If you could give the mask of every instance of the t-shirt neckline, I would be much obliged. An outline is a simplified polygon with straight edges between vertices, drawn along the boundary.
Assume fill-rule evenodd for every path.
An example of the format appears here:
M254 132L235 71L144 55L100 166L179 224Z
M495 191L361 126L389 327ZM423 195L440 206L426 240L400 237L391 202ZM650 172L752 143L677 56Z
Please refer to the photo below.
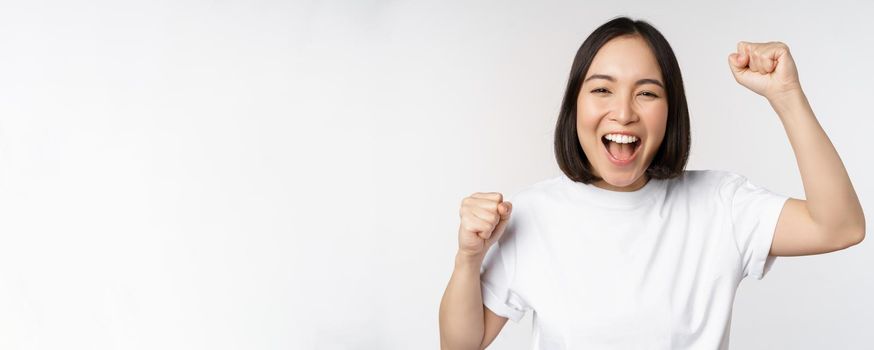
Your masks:
M635 191L626 192L618 191L614 191L598 187L592 184L586 184L574 181L562 173L561 175L562 179L577 191L582 199L592 203L594 205L603 207L625 209L637 207L650 202L654 198L656 193L663 187L665 180L650 178L646 184L641 188Z

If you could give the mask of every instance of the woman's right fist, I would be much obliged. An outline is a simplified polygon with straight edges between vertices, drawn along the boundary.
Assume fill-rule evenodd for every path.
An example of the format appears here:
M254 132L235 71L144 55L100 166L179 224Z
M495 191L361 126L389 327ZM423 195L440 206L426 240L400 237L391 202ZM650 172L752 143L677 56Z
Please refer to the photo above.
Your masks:
M459 245L459 253L471 256L484 257L489 247L501 237L512 212L512 203L503 201L502 193L493 192L481 193L477 192L462 200L460 212Z

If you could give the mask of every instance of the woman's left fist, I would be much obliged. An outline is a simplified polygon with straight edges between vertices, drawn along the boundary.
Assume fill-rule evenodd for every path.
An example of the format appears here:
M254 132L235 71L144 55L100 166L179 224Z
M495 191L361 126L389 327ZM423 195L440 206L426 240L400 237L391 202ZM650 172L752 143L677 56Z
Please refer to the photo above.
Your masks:
M741 41L737 45L737 52L729 55L729 65L736 81L756 93L770 100L792 91L801 89L795 64L787 45L781 42L753 43Z

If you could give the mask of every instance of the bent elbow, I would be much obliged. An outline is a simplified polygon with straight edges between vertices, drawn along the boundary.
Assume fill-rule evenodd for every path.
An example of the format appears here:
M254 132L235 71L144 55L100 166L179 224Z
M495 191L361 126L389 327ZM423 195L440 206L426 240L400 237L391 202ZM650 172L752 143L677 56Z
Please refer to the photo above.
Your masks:
M858 225L847 230L845 237L847 237L844 244L844 248L848 248L852 246L856 245L860 243L864 240L865 236L866 230L864 223L860 224L862 225Z
M865 218L863 212L860 210L857 215L855 215L853 220L846 223L844 233L846 247L854 246L860 243L864 240L866 233L866 227Z
M861 229L859 229L855 239L854 238L853 245L855 245L860 243L864 240L865 236L865 231L864 224Z

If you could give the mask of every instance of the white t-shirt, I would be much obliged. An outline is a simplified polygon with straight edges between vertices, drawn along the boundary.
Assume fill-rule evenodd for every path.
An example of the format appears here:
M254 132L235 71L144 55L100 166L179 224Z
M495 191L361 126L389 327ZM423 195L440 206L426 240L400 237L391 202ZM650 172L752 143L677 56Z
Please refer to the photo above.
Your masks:
M768 255L777 221L787 197L757 186L735 173L711 170L693 170L671 180L652 180L635 192L615 192L572 181L563 174L531 185L505 198L513 203L513 212L503 237L487 251L481 270L483 302L492 312L518 322L529 309L533 311L533 349L728 349L731 314L736 290L741 280L749 275L761 280L777 258Z

